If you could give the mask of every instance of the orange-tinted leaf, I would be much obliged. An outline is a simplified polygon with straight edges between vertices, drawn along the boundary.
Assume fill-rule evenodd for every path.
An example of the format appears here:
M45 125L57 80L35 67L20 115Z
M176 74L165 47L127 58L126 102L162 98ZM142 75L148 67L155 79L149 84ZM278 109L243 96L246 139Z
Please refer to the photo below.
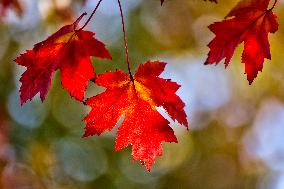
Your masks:
M58 69L60 69L61 73L62 86L67 89L70 95L81 101L83 100L88 81L96 76L91 63L90 56L94 56L100 58L111 58L111 57L103 43L94 38L94 33L82 30L75 30L79 22L84 15L82 15L77 21L70 25L65 26L44 41L35 45L33 49L27 51L15 60L18 64L27 67L27 69L22 76L20 80L22 83L20 90L21 105L27 101L32 99L39 91L42 102L44 100L48 91L54 72Z
M225 65L228 65L238 44L244 42L244 50L242 56L242 61L245 65L245 73L247 74L247 78L250 84L251 84L256 77L259 71L262 71L264 58L271 59L270 51L270 47L268 39L268 33L275 33L278 29L277 17L273 14L272 10L274 7L268 10L269 0L243 0L238 3L234 9L230 11L225 20L213 24L209 26L210 29L216 36L209 44L210 51L205 64L218 64L223 59L225 59Z
M180 86L176 83L168 79L162 79L159 76L163 71L166 64L162 62L149 62L139 66L132 80L128 74L119 70L101 75L96 78L96 83L106 89L106 91L98 95L87 100L86 104L92 108L91 112L87 116L84 120L87 124L85 130L85 136L99 135L104 132L112 130L121 117L125 115L124 119L118 130L115 147L116 152L132 144L132 154L134 160L140 160L146 167L149 171L156 157L162 155L162 147L161 143L164 141L169 142L178 142L168 122L156 109L156 107L163 107L172 119L177 121L187 127L188 123L184 109L184 104L180 98L175 94Z

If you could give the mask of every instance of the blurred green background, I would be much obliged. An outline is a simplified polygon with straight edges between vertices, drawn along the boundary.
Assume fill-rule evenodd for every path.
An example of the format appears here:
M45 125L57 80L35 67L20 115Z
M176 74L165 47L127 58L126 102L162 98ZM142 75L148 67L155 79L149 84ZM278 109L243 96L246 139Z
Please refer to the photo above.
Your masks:
M249 87L241 60L242 45L239 46L229 67L225 71L223 63L216 66L203 66L208 50L206 46L213 37L207 26L215 21L221 20L237 2L233 0L219 0L218 4L195 0L167 0L162 8L158 0L123 0L123 8L125 12L131 65L134 71L141 62L158 59L169 63L162 77L172 79L182 85L178 93L187 105L186 110L190 124L189 132L177 123L171 122L179 141L178 144L163 143L163 156L158 158L150 173L138 162L131 160L131 148L114 153L115 131L97 137L81 138L84 131L84 123L81 121L90 109L72 99L66 91L60 87L60 72L56 74L45 102L41 103L39 97L21 107L19 101L19 79L25 68L16 65L13 61L20 53L32 48L34 44L43 40L64 25L69 23L83 12L91 13L98 0L88 0L84 6L80 0L20 0L24 10L22 15L17 14L12 8L1 17L0 27L0 188L11 189L90 189L98 188L133 189L147 188L152 189L272 189L284 189L284 79L283 48L284 38L284 1L280 1L275 11L279 18L280 25L278 33L270 35L272 61L265 60L264 70ZM118 5L115 0L104 0L96 15L88 26L89 30L96 32L96 37L105 42L113 57L113 61L104 61L93 59L96 73L103 73L107 70L126 69ZM103 90L90 82L86 97L92 97Z

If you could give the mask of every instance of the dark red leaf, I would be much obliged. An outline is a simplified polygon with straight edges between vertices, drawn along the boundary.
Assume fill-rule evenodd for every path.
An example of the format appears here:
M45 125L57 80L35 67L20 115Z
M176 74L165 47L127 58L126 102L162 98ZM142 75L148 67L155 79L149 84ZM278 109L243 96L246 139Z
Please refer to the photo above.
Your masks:
M20 16L23 12L23 9L21 5L18 0L0 0L0 11L3 16L6 13L7 9L11 8L16 10L16 11Z
M225 20L213 24L209 26L210 29L216 36L209 44L210 51L205 64L218 64L223 59L225 59L225 65L228 66L235 50L238 44L244 42L244 50L242 56L242 61L245 65L245 73L247 74L247 78L250 84L251 84L256 77L259 71L262 71L264 60L264 58L271 59L270 51L270 47L268 39L268 33L275 33L278 29L278 25L276 15L272 11L274 7L268 10L269 0L243 0L237 4L237 5L227 16Z

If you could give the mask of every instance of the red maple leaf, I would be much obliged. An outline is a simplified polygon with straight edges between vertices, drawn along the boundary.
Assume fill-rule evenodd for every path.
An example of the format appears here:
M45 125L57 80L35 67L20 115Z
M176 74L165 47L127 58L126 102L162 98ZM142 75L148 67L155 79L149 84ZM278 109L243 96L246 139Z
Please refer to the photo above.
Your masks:
M94 56L100 58L106 58L110 59L111 57L104 44L96 39L94 37L94 32L86 31L80 29L76 30L79 22L85 14L81 15L74 23L63 27L44 41L35 45L33 49L27 51L15 60L18 64L27 67L27 69L23 74L20 80L22 83L20 90L21 105L27 101L32 99L39 91L41 100L44 100L49 89L54 72L58 69L60 69L61 73L62 86L67 89L70 95L81 101L83 100L86 88L89 80L95 77L94 69L91 63L90 56Z
M208 27L216 36L209 44L210 51L205 64L218 64L221 60L225 58L225 64L227 67L238 44L244 42L244 50L242 56L242 61L245 65L245 73L247 74L247 78L250 84L251 84L256 77L259 71L262 71L264 60L264 58L271 59L270 48L268 37L268 33L275 33L278 29L277 17L273 13L272 11L275 5L270 9L268 10L269 0L242 0L230 12L223 21L214 23Z
M139 67L133 78L126 73L119 70L101 75L96 78L96 83L101 86L106 88L106 91L98 95L87 100L86 104L92 108L91 112L88 114L84 120L87 124L85 130L85 137L95 135L99 135L108 130L112 130L121 117L125 115L124 119L118 130L115 147L116 152L132 144L132 155L134 160L139 160L145 165L148 171L154 162L156 156L161 156L162 152L162 147L161 143L164 141L169 142L177 142L175 135L167 120L156 110L156 107L163 107L172 119L177 121L187 127L188 123L184 109L185 104L182 101L175 93L180 87L177 83L158 77L163 71L166 63L156 61L152 62L149 61Z

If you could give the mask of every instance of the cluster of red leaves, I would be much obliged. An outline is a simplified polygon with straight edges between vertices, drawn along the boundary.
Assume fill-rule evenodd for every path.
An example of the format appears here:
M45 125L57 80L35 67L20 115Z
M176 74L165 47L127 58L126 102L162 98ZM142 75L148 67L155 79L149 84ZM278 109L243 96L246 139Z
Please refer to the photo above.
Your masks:
M86 104L92 107L92 112L83 120L87 123L85 136L98 135L107 130L111 130L122 116L125 115L125 119L119 129L115 149L118 150L127 147L130 143L133 147L133 158L146 164L147 169L149 170L154 161L155 157L162 154L161 142L178 142L173 131L169 126L169 122L157 112L156 107L161 106L168 112L171 118L186 126L188 125L185 113L183 109L185 105L175 93L181 87L172 81L163 79L158 77L164 69L166 63L158 62L149 62L140 66L134 77L121 71L111 72L96 77L95 81L99 85L108 89L105 92L87 100ZM44 41L35 45L34 48L21 55L15 60L18 64L27 67L20 80L22 83L20 90L20 94L21 104L32 99L38 92L42 101L44 100L49 89L54 72L58 69L61 71L62 86L67 89L71 96L83 102L88 81L95 78L94 70L91 63L90 56L111 59L110 55L103 43L94 38L94 33L77 28L80 21L84 14L72 24L63 27Z
M117 151L132 145L133 160L140 160L149 171L156 157L162 155L162 142L177 142L177 139L167 120L157 111L157 107L164 107L171 119L187 127L188 123L184 109L185 105L176 93L180 86L169 79L159 78L165 67L166 63L158 61L149 61L140 65L133 77L130 71L126 73L119 70L96 76L90 58L92 56L100 58L112 59L104 44L96 39L93 32L87 31L77 27L84 14L72 24L65 26L42 42L35 45L33 49L27 51L15 60L19 64L27 68L20 80L22 84L20 91L21 104L32 99L38 92L42 101L45 99L55 71L59 69L61 73L62 86L67 89L71 96L80 101L84 101L85 92L89 80L94 80L96 84L105 88L105 92L88 99L84 103L92 109L84 120L86 122L85 137L102 134L103 132L112 130L121 118L122 124L118 127L115 149ZM278 25L276 17L272 12L275 4L268 10L270 0L242 0L231 11L223 21L214 23L208 27L216 36L208 45L210 49L206 64L218 63L225 58L225 64L228 65L238 44L244 42L244 49L242 60L246 67L246 73L250 84L263 66L264 58L271 59L268 37L268 33L273 33L277 31ZM164 0L160 0L162 5Z
M18 0L0 0L0 12L3 16L6 13L7 9L13 8L18 14L22 14L23 13L23 9L21 5Z

